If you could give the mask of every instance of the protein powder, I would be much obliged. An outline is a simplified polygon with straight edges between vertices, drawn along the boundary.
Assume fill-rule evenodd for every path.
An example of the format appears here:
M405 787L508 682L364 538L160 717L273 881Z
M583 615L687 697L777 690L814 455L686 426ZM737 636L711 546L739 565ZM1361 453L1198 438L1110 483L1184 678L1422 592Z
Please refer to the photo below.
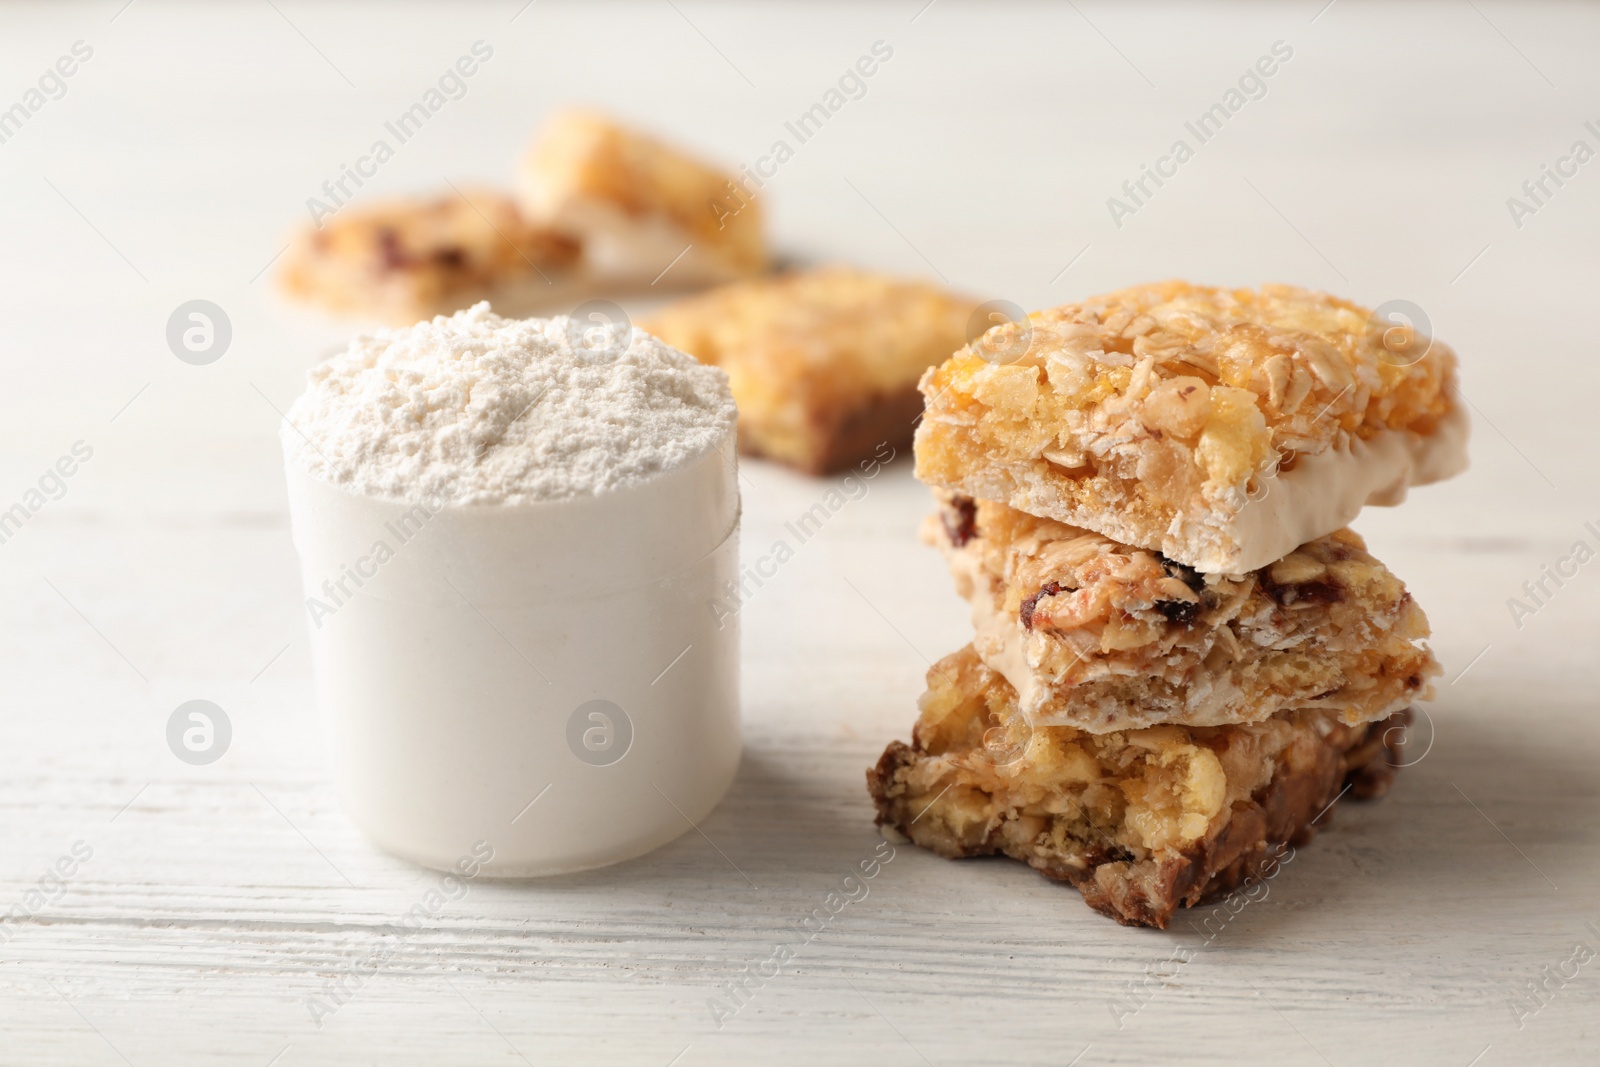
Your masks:
M481 305L459 314L355 339L347 352L314 369L283 430L294 538L301 557L320 702L331 726L340 799L353 819L385 849L445 870L483 841L494 848L486 875L521 876L576 870L635 856L677 836L714 807L731 781L740 754L736 623L710 610L719 589L737 574L738 496L733 454L735 412L725 375L637 330L579 319L506 320Z

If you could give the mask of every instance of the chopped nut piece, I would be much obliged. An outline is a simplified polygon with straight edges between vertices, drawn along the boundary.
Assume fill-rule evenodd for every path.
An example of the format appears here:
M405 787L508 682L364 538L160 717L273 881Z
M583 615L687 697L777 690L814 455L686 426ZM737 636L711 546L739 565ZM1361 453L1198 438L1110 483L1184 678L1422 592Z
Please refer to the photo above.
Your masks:
M1289 585L1312 581L1323 577L1327 572L1327 566L1309 553L1297 551L1271 565L1269 571L1272 582L1282 585Z

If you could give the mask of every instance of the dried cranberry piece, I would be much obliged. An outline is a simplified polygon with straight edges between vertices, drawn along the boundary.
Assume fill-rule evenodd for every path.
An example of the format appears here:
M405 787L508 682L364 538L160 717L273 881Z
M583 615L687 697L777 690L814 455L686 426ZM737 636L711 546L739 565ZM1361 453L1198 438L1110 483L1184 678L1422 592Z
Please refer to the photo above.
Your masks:
M962 547L977 535L976 522L976 504L972 499L964 496L957 496L952 499L949 504L941 513L941 519L947 535L952 545L957 548Z
M1034 594L1024 600L1021 605L1019 615L1020 620L1026 631L1031 632L1033 628L1033 618L1038 602L1042 597L1055 595L1063 591L1061 586L1055 581L1047 583Z
M1345 591L1339 583L1329 580L1317 580L1295 584L1280 584L1272 580L1269 568L1260 572L1260 581L1263 591L1277 604L1286 607L1302 602L1327 605L1345 600Z
M1153 607L1165 617L1168 621L1177 625L1189 625L1197 618L1202 605L1198 602L1175 600L1159 600L1154 602Z
M412 259L402 245L398 233L391 228L385 227L378 231L378 244L384 268L388 270L402 270L412 265Z

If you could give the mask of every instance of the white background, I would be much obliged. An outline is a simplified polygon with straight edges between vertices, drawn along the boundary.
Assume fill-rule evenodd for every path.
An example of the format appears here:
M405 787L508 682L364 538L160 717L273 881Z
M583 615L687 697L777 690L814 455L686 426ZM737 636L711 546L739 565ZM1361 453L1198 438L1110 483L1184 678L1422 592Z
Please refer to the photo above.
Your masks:
M1595 721L1600 562L1588 565L1518 629L1506 603L1600 519L1594 447L1600 162L1591 162L1518 228L1505 202L1600 120L1595 8L1476 0L1436 4L982 5L949 2L749 7L678 0L607 6L186 5L112 2L0 11L0 108L81 39L94 56L0 151L0 506L8 506L79 439L95 456L0 554L0 911L19 903L76 840L94 853L52 902L0 928L0 1021L6 1064L633 1063L1509 1063L1593 1061L1600 962L1589 963L1519 1027L1513 1002L1583 942L1600 950L1600 728ZM908 733L926 665L968 639L966 615L933 553L914 540L927 495L897 463L811 541L745 609L745 761L733 793L712 818L654 856L609 870L521 886L476 885L421 934L398 941L383 934L436 880L375 851L342 819L326 776L274 433L305 369L349 330L282 304L265 269L307 215L305 202L480 38L495 56L362 193L436 190L447 179L504 183L540 117L567 101L592 102L728 162L752 161L879 39L894 56L769 185L774 241L789 254L913 273L1034 308L1157 277L1243 285L1284 279L1374 303L1409 298L1460 354L1475 421L1472 471L1357 524L1430 613L1445 672L1430 749L1382 804L1352 807L1184 967L1160 963L1202 941L1181 918L1168 933L1119 928L1017 863L943 861L908 846L788 969L720 1030L706 1004L721 984L769 955L878 843L861 775L888 740ZM1281 39L1294 57L1136 216L1114 225L1105 203ZM744 545L752 560L828 486L749 463ZM231 751L209 768L180 764L163 740L171 709L198 696L220 703L234 723ZM226 308L235 339L220 363L193 368L166 349L167 315L194 297ZM388 962L318 1028L305 999L375 948ZM1119 1029L1111 1004L1133 980L1155 992Z

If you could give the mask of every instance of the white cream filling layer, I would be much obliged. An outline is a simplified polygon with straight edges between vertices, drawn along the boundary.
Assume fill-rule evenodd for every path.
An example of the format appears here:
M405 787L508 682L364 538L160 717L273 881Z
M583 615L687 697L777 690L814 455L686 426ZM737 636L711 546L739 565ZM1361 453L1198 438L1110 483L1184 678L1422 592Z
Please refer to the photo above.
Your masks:
M1017 692L1019 705L1030 720L1044 693L1038 675L1028 660L1022 636L1012 624L1012 618L997 608L990 586L990 578L974 553L947 548L943 552L954 577L958 594L968 601L971 607L971 620L975 631L973 644L983 662L1007 680Z
M550 216L557 227L582 236L584 269L599 281L619 286L662 287L674 289L729 280L736 274L684 228L659 215L631 216L601 201L576 196L551 210Z
M1346 526L1366 505L1393 506L1404 501L1409 487L1443 480L1461 472L1468 466L1467 443L1471 426L1463 406L1457 405L1442 419L1432 434L1422 435L1409 431L1387 429L1366 440L1351 437L1346 443L1317 454L1302 454L1292 469L1262 480L1260 494L1246 503L1225 530L1225 541L1193 564L1202 573L1243 574L1271 564L1305 543Z

